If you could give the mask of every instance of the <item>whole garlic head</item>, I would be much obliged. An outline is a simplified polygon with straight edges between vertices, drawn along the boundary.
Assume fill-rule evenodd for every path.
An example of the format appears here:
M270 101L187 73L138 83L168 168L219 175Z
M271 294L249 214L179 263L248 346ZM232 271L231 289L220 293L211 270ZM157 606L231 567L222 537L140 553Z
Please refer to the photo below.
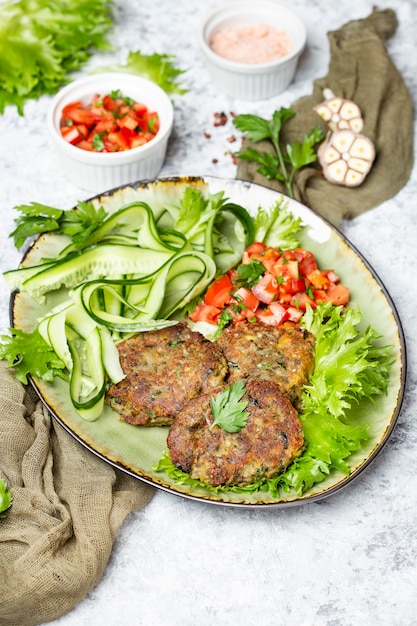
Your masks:
M355 187L360 185L364 180L371 168L375 157L375 149L371 140L365 136L357 133L350 129L342 129L328 134L325 141L320 146L318 152L318 159L323 169L323 174L328 181L338 185L344 185L350 187Z

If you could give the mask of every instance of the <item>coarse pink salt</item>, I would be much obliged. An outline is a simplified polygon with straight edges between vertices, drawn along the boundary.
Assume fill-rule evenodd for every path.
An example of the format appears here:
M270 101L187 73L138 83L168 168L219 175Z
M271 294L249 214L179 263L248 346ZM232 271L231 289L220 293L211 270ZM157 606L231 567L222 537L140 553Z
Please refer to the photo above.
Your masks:
M264 23L252 26L230 26L214 32L210 38L210 46L213 51L220 56L229 60L241 63L254 64L259 64L271 62L285 56L290 52L292 45L290 38L286 32L280 31Z

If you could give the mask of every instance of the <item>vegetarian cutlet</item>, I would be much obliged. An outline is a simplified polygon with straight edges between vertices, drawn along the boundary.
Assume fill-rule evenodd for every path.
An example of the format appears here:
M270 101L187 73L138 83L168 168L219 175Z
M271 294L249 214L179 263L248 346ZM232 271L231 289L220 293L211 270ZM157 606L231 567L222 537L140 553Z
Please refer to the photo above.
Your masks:
M119 352L121 366L126 376L120 383L110 386L106 394L106 401L110 407L119 413L122 420L135 425L157 426L170 425L175 417L193 397L201 392L218 386L224 379L227 373L227 363L220 350L200 334L189 329L186 323L180 323L163 329L138 334L121 342L117 346Z
M280 392L286 394L297 408L300 408L300 401L303 385L307 383L313 371L314 365L315 343L314 336L298 324L291 322L286 322L279 326L268 326L260 323L240 322L226 327L222 332L216 343L227 359L229 372L227 383L242 379L257 379L268 380L276 382Z
M246 409L249 414L246 424L239 432L228 433L217 424L212 427L213 419L210 400L210 396L224 389L224 387L209 393L204 393L192 399L178 415L169 430L167 440L170 458L174 464L192 477L213 486L226 485L247 485L258 479L271 478L281 473L297 457L301 454L304 442L303 429L296 410L287 397L281 393L277 383L269 380L252 379L245 382L246 391L242 399L248 402Z

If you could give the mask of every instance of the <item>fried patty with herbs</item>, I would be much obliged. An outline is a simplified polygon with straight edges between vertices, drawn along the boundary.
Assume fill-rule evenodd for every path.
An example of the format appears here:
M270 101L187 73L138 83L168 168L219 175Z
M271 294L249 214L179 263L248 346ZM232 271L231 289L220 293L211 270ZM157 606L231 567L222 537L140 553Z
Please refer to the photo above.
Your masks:
M175 465L193 478L213 486L226 485L244 486L255 481L274 477L282 473L291 462L301 454L304 442L303 429L296 410L286 395L282 394L278 384L270 380L252 379L245 382L245 394L242 399L248 402L246 409L249 414L246 424L239 432L229 433L216 424L211 428L213 421L210 399L210 393L203 393L191 400L177 416L169 430L167 440L170 458ZM212 391L213 395L223 388Z
M294 405L299 409L303 384L307 383L313 371L314 366L315 344L314 336L298 324L291 322L285 322L279 326L268 326L261 323L240 322L226 327L222 332L216 343L227 359L229 370L227 381L231 382L242 379L257 379L268 380L276 382L280 392L286 394Z
M135 425L157 426L170 425L176 416L192 398L204 391L217 387L224 379L227 373L226 359L218 348L200 334L189 329L186 323L180 323L160 330L140 333L119 343L117 347L119 352L121 366L126 376L122 381L109 387L105 398L110 407L119 413L122 420Z

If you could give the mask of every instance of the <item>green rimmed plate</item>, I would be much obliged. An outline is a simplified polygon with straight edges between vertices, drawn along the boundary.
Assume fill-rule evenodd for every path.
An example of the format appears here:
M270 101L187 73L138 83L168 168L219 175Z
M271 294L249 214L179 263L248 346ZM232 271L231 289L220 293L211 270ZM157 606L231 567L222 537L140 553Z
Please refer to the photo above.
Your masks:
M119 416L107 406L101 417L95 422L84 421L74 409L69 398L68 385L59 379L50 384L38 379L31 380L37 393L59 423L84 446L107 462L141 480L161 489L184 497L224 505L246 507L276 507L291 506L313 501L331 495L349 483L372 462L386 443L396 423L403 399L406 369L405 343L400 321L392 301L384 286L361 254L332 226L312 211L287 197L286 205L297 217L301 217L305 226L300 236L301 244L317 256L320 266L334 269L350 288L352 302L359 307L363 315L363 328L370 324L383 338L383 344L393 346L394 365L391 370L387 394L378 398L375 403L364 401L355 410L355 420L370 423L369 439L360 450L350 457L351 474L347 476L334 470L326 479L301 496L285 494L275 500L267 491L253 494L236 493L231 491L215 493L174 483L168 476L153 469L166 448L167 427L136 427L120 421ZM178 177L133 184L109 191L92 199L93 203L111 213L129 203L139 199L155 206L178 201L189 184L211 193L223 192L232 202L243 205L250 211L255 211L260 205L266 210L282 197L271 189L238 180L208 177ZM48 294L45 304L41 305L24 293L13 294L11 304L11 323L15 327L28 332L34 329L37 319L66 297L65 289ZM43 257L52 256L60 244L57 235L49 233L39 237L23 259L22 266L32 265Z

